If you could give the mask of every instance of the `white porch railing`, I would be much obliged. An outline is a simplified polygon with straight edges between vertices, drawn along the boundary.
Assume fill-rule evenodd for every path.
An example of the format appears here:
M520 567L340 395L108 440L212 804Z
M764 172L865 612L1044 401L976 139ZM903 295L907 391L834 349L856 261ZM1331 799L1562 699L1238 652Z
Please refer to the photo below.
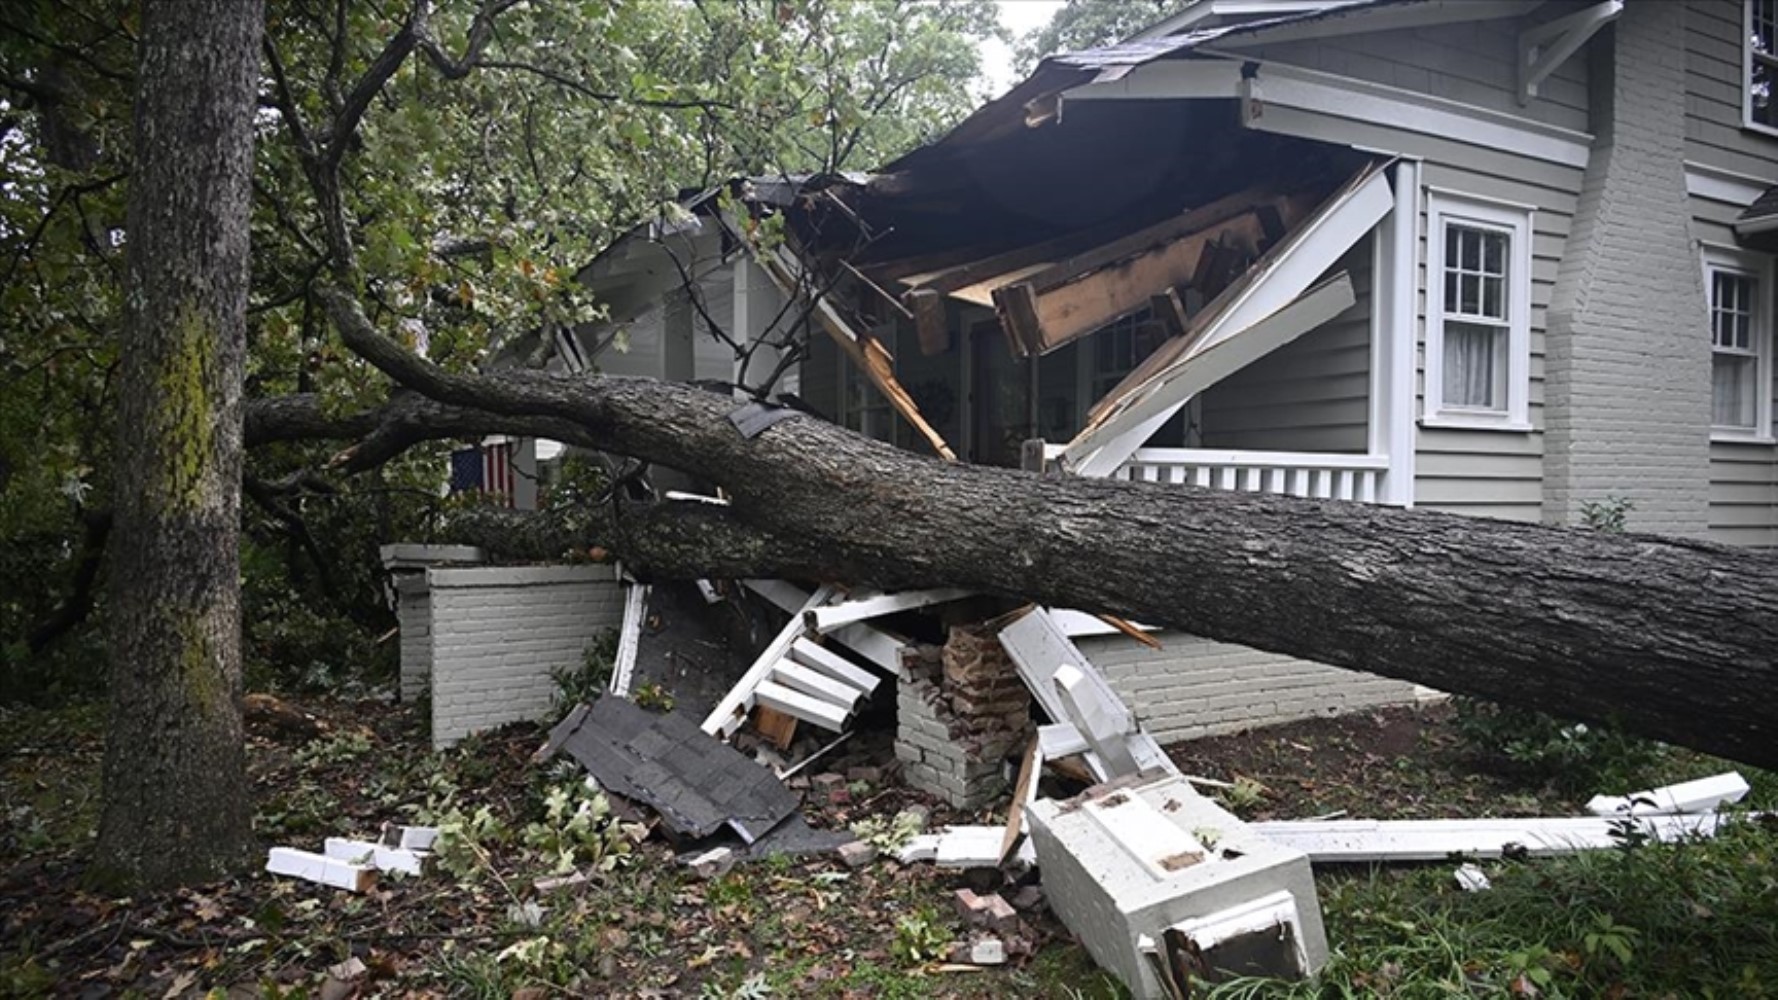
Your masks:
M1383 502L1389 462L1388 455L1217 450L1213 449L1141 448L1109 478L1186 485L1235 491L1262 492L1373 503Z

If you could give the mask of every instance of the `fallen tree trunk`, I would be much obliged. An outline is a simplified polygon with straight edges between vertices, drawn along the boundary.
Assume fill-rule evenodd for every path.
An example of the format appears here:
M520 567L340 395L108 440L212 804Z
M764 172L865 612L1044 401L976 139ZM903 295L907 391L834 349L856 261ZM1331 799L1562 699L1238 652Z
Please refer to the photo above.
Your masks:
M1778 557L1699 541L1593 532L1337 502L1140 483L1062 478L922 458L802 415L745 440L728 420L734 400L693 386L617 377L561 377L529 372L463 376L435 368L375 332L349 296L328 293L329 312L352 348L404 385L446 404L481 411L496 419L570 422L605 449L692 472L729 490L732 507L664 503L649 512L651 531L597 540L640 569L663 575L794 575L890 586L941 584L1122 616L1217 639L1600 722L1762 766L1778 766L1778 711L1764 693L1777 679Z

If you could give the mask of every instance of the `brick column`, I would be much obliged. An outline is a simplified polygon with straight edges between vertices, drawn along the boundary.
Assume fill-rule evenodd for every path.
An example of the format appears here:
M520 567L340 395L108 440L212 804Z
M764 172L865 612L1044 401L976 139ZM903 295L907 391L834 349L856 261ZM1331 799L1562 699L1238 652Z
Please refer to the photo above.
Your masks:
M1548 522L1579 523L1583 503L1618 495L1632 500L1631 530L1702 536L1707 524L1711 403L1710 349L1699 251L1693 242L1683 165L1685 126L1685 3L1635 2L1627 5L1615 25L1596 39L1589 73L1595 141L1548 315L1546 348L1544 510Z
M895 747L907 785L940 797L957 808L978 808L1006 792L1006 759L1022 751L1031 739L1030 696L994 634L978 626L953 627L946 645L910 647L903 654L908 679L898 687L898 729Z

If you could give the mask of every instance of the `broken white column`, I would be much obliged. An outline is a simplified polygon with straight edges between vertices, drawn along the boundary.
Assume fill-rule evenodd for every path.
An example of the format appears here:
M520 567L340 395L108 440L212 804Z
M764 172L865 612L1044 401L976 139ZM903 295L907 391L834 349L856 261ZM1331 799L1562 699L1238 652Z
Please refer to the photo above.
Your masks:
M1027 813L1049 904L1101 966L1113 972L1139 997L1170 996L1142 949L1164 948L1170 940L1203 954L1213 979L1216 968L1233 966L1237 972L1295 978L1311 975L1326 962L1327 950L1319 905L1307 856L1270 841L1195 791L1182 777L1166 775L1098 787L1070 801L1038 800Z
M1722 806L1740 801L1750 792L1750 785L1737 771L1634 793L1627 796L1596 796L1587 803L1587 811L1598 816L1633 815L1688 814L1714 811Z

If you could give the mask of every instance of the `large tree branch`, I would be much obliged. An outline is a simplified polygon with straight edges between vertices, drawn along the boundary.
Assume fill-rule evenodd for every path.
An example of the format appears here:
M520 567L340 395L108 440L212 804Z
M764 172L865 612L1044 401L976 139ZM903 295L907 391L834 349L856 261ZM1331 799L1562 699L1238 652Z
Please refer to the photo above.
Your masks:
M1768 554L1675 538L1627 536L1283 496L1223 492L1147 483L1041 477L1013 470L935 462L802 416L745 439L726 418L734 401L684 384L598 376L571 378L524 372L472 375L444 372L377 333L349 297L331 288L323 297L348 346L404 385L459 406L573 422L614 451L694 472L728 490L734 501L724 516L763 534L822 549L822 569L838 580L922 579L1041 603L1107 612L1222 640L1598 721L1617 720L1636 731L1759 764L1778 764L1778 720L1765 700L1745 695L1777 680L1778 560Z

